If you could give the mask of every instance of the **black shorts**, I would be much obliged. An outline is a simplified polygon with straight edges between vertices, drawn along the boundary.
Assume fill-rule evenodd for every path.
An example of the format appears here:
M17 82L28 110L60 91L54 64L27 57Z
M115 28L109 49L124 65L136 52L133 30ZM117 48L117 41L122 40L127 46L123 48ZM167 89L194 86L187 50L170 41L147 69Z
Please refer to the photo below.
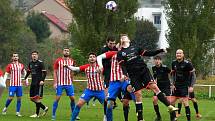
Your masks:
M174 90L173 96L178 97L188 97L188 87L176 87L176 90Z
M148 88L146 87L150 84L148 83L155 83L153 78L149 70L149 69L144 67L144 68L137 69L132 71L132 72L129 73L129 77L131 80L131 84L134 92L135 92L144 88Z
M195 98L195 93L193 92L189 92L189 98L191 99Z
M171 94L171 89L167 87L168 88L159 88L162 93L166 96L170 96ZM154 95L155 96L156 96L155 92Z
M35 99L39 99L43 97L43 86L39 85L31 85L30 88L30 98Z

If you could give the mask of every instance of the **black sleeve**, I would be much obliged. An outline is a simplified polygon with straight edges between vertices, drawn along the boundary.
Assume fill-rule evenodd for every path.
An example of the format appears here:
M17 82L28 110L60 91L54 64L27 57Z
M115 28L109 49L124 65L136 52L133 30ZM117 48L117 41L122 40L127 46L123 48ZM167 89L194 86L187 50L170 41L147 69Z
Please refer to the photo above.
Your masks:
M120 66L121 66L123 74L123 75L127 75L127 71L125 63L125 60L123 56L122 57L122 52L120 50L117 54L117 61L118 61Z
M24 78L26 80L30 74L31 73L30 66L30 62L28 65L27 72Z
M189 61L187 65L187 69L189 72L188 71L189 75L188 73L189 78L188 76L189 81L188 79L189 83L189 87L193 86L191 85L194 84L194 72L193 74L194 70L193 66Z
M158 49L160 50L151 51L147 50L143 51L141 55L144 56L154 56L162 52L164 52L164 50L162 49Z
M193 87L196 82L196 76L195 71L192 71L191 74L191 78L190 85L188 86Z
M172 64L172 68L171 66L172 70L172 74L171 72L172 80L172 82L171 82L174 86L176 79L176 71L174 67L175 65L173 61Z
M172 71L167 67L165 67L166 72L169 73Z
M102 49L101 47L101 52L102 54L108 51L107 47L103 47Z
M42 76L42 80L40 81L44 81L46 77L47 73L47 71L46 70L43 62L41 62L41 66Z

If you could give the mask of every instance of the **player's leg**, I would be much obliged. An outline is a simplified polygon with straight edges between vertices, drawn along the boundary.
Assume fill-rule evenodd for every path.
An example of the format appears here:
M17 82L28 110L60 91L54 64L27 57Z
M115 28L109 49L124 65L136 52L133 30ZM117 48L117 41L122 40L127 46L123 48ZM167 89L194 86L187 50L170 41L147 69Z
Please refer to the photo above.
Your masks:
M189 95L190 98L193 103L194 108L196 112L196 118L201 118L202 116L199 112L197 100L195 97L195 96L194 92L190 92Z
M170 101L171 105L175 106L175 102L177 101L177 98L174 93L173 96L169 96L166 98ZM177 121L176 114L176 112L174 111L172 112L170 112L170 121Z
M189 104L189 100L188 97L184 97L182 98L182 102L184 105L187 119L187 121L190 121L191 120L191 116Z
M94 93L94 92L88 89L85 89L85 90L81 96L78 102L75 107L73 112L72 113L71 117L71 121L73 121L77 120L77 118L79 114L81 108L86 102L91 101L89 100L93 97Z
M55 100L53 104L52 115L52 120L55 120L56 116L56 112L58 105L58 103L61 97L63 89L63 86L57 86L56 89L56 95Z
M132 85L131 87L130 82L131 81L127 80L123 82L121 90L122 90L122 94L121 92L122 98L123 108L124 116L124 120L127 121L128 121L128 116L130 108L129 104L129 100L133 100L135 103L135 96L132 92Z
M22 90L22 86L17 86L16 94L17 98L16 111L16 116L20 117L23 115L20 114L21 104Z
M15 92L16 88L15 86L10 86L9 89L9 96L5 104L5 106L2 111L2 114L5 115L8 107L13 99L14 97Z
M66 88L66 93L68 97L69 95L70 101L70 105L71 111L72 113L75 107L75 103L74 90L73 85L69 85L67 86L66 86L65 90Z
M47 113L49 109L48 107L43 104L41 100L43 97L43 85L39 85L38 95L38 99L37 104L38 102L38 107L42 108L43 110L43 112L41 116L45 116Z
M128 121L128 116L130 107L129 106L129 99L123 98L122 101L123 105L124 119L126 121Z
M153 102L154 110L156 114L156 116L155 121L161 121L161 116L159 111L158 100L157 96L153 96ZM154 95L155 95L155 94L154 93Z
M109 82L110 81L105 78L104 82L105 86L104 84L105 88L104 92L105 91L106 98L108 96ZM104 118L103 119L104 121L107 120L106 118L107 104L107 99L105 99L104 104Z
M182 98L179 98L178 106L178 110L176 116L176 117L180 117L181 115L182 102Z
M170 112L178 110L178 108L176 108L170 104L170 103L165 96L160 90L156 84L154 84L156 83L152 81L150 82L149 83L149 87L152 91L153 89L153 91L161 102L168 107L168 108Z
M121 82L119 81L113 81L115 82L110 82L108 90L107 99L107 109L106 111L107 121L111 121L113 120L113 116L112 111L113 113L112 109L113 111L114 101L115 101L117 97L120 92L121 88Z

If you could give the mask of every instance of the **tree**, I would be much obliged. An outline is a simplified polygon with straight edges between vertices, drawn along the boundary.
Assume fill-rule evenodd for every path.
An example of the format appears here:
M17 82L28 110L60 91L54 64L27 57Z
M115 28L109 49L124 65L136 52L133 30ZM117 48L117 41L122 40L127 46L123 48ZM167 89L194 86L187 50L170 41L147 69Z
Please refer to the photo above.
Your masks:
M37 39L37 42L41 42L45 39L49 37L51 33L50 30L47 19L39 13L32 12L28 14L27 19L27 24L30 28L35 34Z
M89 52L91 51L98 52L103 44L105 43L105 39L106 39L108 35L118 35L121 33L126 33L133 37L135 32L135 20L133 16L133 15L137 10L138 3L137 0L115 0L118 5L118 10L113 12L105 9L105 5L107 1L108 0L68 0L68 3L71 9L74 19L73 23L70 28L70 31L72 36L71 40L75 46L83 51L85 55Z
M181 1L175 0L167 0L165 6L168 19L169 30L168 37L168 41L170 46L173 51L170 54L174 55L176 49L180 48L184 50L186 55L186 57L191 59L198 73L203 73L201 74L206 75L208 71L206 70L201 70L204 69L211 69L209 68L205 68L205 63L211 63L211 58L209 52L213 46L214 42L210 40L214 37L215 29L215 12L214 14L215 8L215 1L213 0L179 0Z
M136 29L137 27L135 34L135 40L134 38L135 43L139 45L141 47L147 49L152 50L156 48L157 48L158 38L159 40L159 35L156 28L153 25L153 23L147 20L146 20L140 19L142 20L136 20Z
M5 66L11 59L11 55L14 51L15 52L19 53L21 61L26 64L27 63L30 52L33 50L36 45L36 41L35 36L30 29L29 30L24 21L23 16L19 11L19 10L11 8L10 1L11 0L5 0L0 2L0 16L1 14L0 21L0 44L1 46L0 51L0 55L1 65Z

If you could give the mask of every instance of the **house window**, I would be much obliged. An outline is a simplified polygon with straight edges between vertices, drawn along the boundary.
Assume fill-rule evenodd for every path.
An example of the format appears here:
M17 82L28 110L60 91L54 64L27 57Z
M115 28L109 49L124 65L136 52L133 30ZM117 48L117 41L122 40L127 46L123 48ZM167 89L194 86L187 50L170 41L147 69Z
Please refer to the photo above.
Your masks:
M161 24L161 15L157 14L158 15L154 15L154 24Z

